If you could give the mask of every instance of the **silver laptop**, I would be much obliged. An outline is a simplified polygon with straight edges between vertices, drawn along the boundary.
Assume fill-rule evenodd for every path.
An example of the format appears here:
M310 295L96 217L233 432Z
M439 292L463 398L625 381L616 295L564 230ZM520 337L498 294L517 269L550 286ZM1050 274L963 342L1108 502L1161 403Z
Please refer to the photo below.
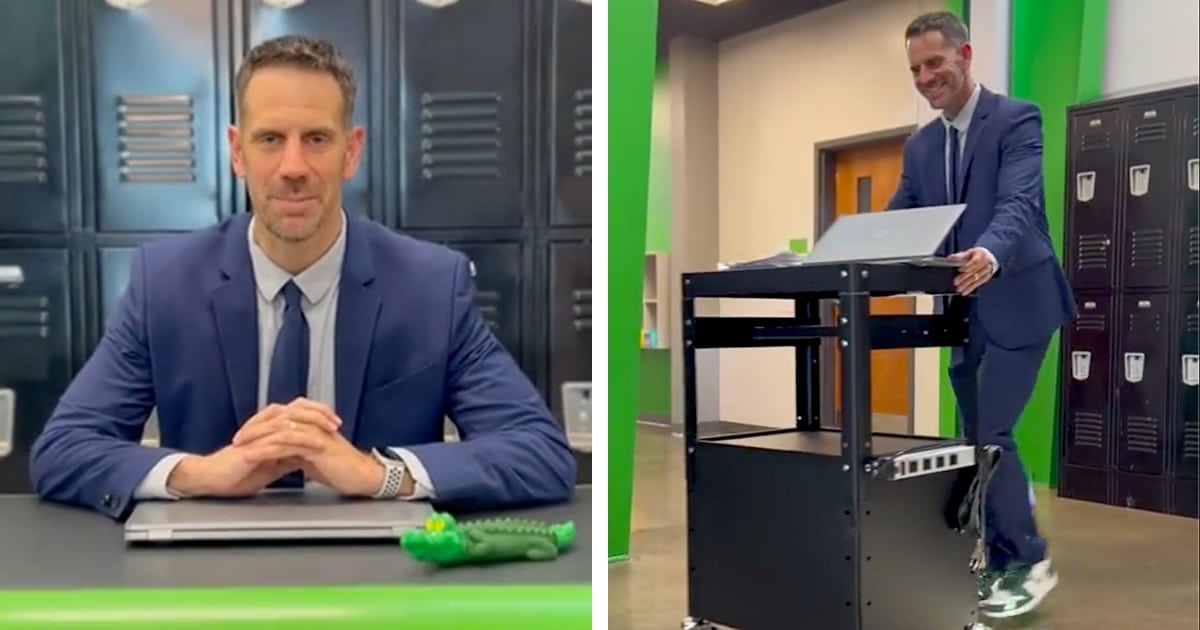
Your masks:
M304 490L267 491L253 498L241 499L205 499L170 501L145 501L138 504L124 526L125 541L130 542L217 541L249 541L398 539L405 530L422 527L433 511L428 503L393 500L343 499L331 490L310 487Z
M845 215L835 220L816 243L811 253L804 257L803 264L813 264L847 262L893 262L932 266L961 266L960 261L934 255L938 248L950 233L965 208L965 204L949 205Z

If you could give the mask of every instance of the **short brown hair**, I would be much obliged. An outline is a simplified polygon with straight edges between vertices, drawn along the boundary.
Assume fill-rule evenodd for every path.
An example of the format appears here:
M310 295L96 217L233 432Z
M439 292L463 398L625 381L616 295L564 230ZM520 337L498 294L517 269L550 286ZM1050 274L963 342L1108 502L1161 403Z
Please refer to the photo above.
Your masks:
M905 32L905 40L930 32L940 32L948 44L959 46L969 41L968 29L961 19L952 12L928 12L919 16L908 25Z
M352 118L356 95L356 81L354 67L329 41L300 35L286 35L257 44L247 54L237 72L235 80L238 109L242 108L245 91L253 73L257 70L269 67L287 67L325 73L334 77L342 91L345 120L348 124Z

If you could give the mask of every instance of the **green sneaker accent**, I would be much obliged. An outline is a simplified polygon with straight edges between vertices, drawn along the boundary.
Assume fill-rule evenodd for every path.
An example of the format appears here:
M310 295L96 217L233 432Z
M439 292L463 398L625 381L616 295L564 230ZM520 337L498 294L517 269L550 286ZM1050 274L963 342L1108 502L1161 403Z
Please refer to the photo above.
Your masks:
M1036 608L1051 590L1057 585L1058 577L1052 568L1048 559L1031 566L1014 565L1007 570L989 599L981 603L982 612L989 617L1004 618L1019 616Z
M990 568L985 568L977 574L977 591L978 601L982 604L990 600L995 590L998 586L1004 574L998 570Z

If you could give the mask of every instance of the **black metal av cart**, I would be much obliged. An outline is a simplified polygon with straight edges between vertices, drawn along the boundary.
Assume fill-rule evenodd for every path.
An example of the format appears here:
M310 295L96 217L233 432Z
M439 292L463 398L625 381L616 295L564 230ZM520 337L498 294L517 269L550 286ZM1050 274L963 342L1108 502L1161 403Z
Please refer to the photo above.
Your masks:
M977 537L963 524L962 505L985 453L966 441L871 433L870 354L873 349L966 345L965 299L946 314L869 316L870 298L914 293L952 294L955 268L901 264L838 263L683 274L684 372L689 584L687 629L718 626L750 630L959 630L972 627L977 618L976 582L969 563ZM700 349L787 346L796 348L796 427L700 438L697 427L696 351ZM820 427L819 359L821 338L836 338L840 357L842 430ZM695 317L695 300L702 298L764 298L794 300L795 317ZM838 321L822 325L820 300L839 301Z

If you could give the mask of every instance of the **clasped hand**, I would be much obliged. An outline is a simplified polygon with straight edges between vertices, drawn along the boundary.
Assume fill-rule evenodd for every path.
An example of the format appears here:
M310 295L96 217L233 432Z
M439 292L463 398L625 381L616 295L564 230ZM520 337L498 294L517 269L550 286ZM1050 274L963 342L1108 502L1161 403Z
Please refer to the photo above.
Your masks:
M216 496L245 496L255 494L283 476L300 471L310 478L349 496L370 496L381 486L384 469L372 456L358 450L339 433L341 421L333 410L320 403L300 398L287 405L271 404L247 421L235 435L230 445L211 455L194 461L180 462L180 475L173 475L173 487L183 493Z

